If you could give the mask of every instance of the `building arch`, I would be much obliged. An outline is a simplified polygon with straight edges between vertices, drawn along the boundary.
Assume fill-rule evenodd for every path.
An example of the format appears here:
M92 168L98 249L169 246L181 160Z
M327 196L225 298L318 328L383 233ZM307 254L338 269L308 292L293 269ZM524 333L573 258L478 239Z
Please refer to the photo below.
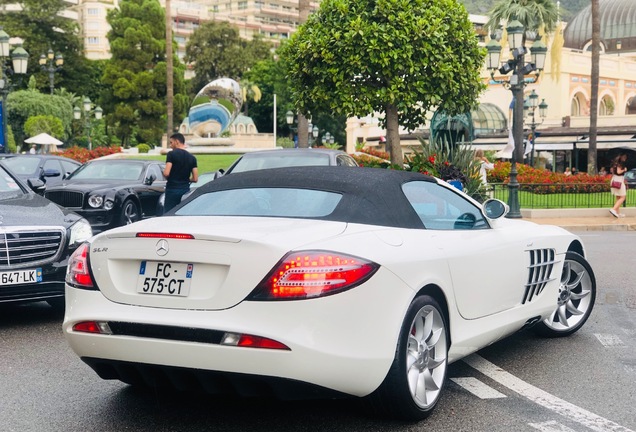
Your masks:
M636 92L630 92L626 97L625 110L624 114L627 115L636 115Z
M605 90L599 94L599 99L598 116L610 116L615 114L616 110L616 102L614 94L610 90Z
M570 115L573 117L582 116L586 115L587 105L589 100L583 92L576 92L571 98L571 102Z

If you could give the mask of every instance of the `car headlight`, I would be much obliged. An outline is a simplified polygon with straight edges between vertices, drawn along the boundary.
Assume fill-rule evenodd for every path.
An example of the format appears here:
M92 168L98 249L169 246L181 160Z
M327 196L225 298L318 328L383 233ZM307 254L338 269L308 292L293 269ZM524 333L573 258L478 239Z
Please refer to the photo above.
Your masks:
M104 201L104 209L109 210L111 210L114 206L114 202L112 200L108 199Z
M98 208L102 206L104 200L103 196L99 195L94 195L89 197L88 202L90 206L94 208Z
M70 232L69 247L72 248L76 247L87 240L93 235L91 226L85 219L81 218L74 224L70 228Z

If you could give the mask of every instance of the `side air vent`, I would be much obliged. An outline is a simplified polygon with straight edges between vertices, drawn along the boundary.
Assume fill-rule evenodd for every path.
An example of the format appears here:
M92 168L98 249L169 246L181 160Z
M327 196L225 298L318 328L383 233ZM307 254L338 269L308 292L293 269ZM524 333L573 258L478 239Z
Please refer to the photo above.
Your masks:
M530 263L528 269L528 281L525 287L525 292L522 300L522 304L532 301L534 297L539 295L543 290L547 284L553 280L552 274L554 266L557 262L555 259L555 253L554 249L539 249L528 251Z

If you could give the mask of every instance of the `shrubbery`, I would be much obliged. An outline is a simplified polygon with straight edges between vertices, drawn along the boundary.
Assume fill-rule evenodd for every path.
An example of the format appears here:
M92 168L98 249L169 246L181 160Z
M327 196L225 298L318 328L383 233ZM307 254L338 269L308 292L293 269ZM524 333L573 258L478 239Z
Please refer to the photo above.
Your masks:
M76 147L71 147L60 152L56 152L55 154L61 156L70 158L79 162L84 163L90 160L104 156L121 152L121 147L117 146L103 147L98 147L92 150L89 150L85 148L74 146Z
M137 148L139 153L141 154L144 153L148 153L150 150L150 146L147 144L145 144L141 143L143 144L139 144L135 147Z

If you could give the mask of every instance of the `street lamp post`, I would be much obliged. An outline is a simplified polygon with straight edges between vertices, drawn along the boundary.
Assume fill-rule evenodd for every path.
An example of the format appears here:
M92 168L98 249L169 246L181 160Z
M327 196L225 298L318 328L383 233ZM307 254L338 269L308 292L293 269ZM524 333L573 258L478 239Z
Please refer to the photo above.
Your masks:
M536 40L530 49L531 55L531 62L525 63L525 56L528 51L525 47L524 35L525 31L523 26L518 20L513 20L507 25L508 41L512 56L513 57L500 65L501 45L492 39L486 46L487 50L487 67L491 72L491 78L496 83L502 84L513 93L514 104L513 109L513 123L512 127L514 142L514 150L511 162L510 178L508 186L509 190L508 204L511 210L506 217L513 218L521 218L519 199L519 184L517 180L517 172L516 163L523 161L524 148L523 143L523 96L524 88L527 84L536 82L545 64L547 48L540 40ZM508 80L496 80L494 76L495 69L502 75L512 74ZM524 77L534 72L534 77L528 79Z
M64 62L63 56L60 54L55 55L52 49L48 49L47 55L43 54L40 56L39 63L43 71L48 72L50 84L50 93L52 96L54 89L54 74L60 71Z
M21 75L26 74L29 54L20 46L17 46L10 55L10 37L0 26L0 91L2 98L2 105L0 113L2 120L2 141L0 144L0 153L5 153L8 145L7 120L7 97L12 88L12 84L9 76L15 73ZM7 61L10 56L13 68L7 66Z
M544 99L539 104L538 102L539 96L534 89L528 97L528 104L524 104L524 112L531 117L529 117L530 122L529 125L531 129L532 145L531 150L530 165L534 167L535 142L536 140L536 127L542 124L546 117L548 106ZM539 115L540 121L536 122L536 113L537 107L539 110Z
M290 138L293 142L294 138L293 135L296 130L298 129L293 126L294 122L294 113L291 111L287 111L286 114L286 123L288 124L290 131Z
M88 149L92 151L92 140L90 132L91 122L91 112L96 120L100 120L103 114L103 110L98 106L91 110L92 104L90 98L86 97L83 101L83 110L76 106L73 111L75 120L81 120L82 116L82 110L84 115L84 124L85 134L88 139Z
M312 125L314 126L310 128L311 135L313 138L313 140L311 140L311 144L310 147L311 147L316 144L319 133L319 129L316 125Z

